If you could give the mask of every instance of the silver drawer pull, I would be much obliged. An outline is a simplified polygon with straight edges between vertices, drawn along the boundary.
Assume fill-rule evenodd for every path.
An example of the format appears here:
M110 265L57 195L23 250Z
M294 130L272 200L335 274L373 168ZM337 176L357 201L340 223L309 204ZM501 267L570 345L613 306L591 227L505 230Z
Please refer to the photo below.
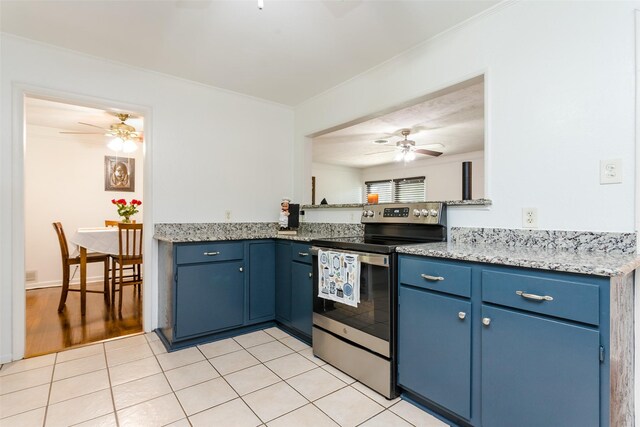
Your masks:
M242 272L244 271L243 267L239 267L239 271Z
M309 273L309 277L312 278L313 276L313 274L311 273Z
M516 294L524 298L536 301L553 301L553 297L545 295L543 296L527 293L519 290L515 292L517 293Z
M220 254L220 252L204 252L204 255L207 256L216 256Z
M307 256L310 254L306 252L299 252L298 255L301 256Z
M458 316L461 320L464 320L466 316L466 313L464 312L460 312L459 311Z
M444 277L440 276L434 276L425 274L421 274L421 277L427 280L432 281L443 281L444 279Z

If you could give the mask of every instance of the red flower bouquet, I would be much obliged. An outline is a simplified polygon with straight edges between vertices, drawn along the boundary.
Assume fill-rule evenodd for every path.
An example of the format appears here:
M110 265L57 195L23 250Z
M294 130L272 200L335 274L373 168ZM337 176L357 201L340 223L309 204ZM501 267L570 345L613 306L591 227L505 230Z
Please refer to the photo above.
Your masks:
M128 205L126 199L121 199L117 200L112 198L112 204L116 205L117 209L118 215L122 217L122 223L131 223L130 217L134 215L140 211L137 209L142 203L140 200L132 199Z

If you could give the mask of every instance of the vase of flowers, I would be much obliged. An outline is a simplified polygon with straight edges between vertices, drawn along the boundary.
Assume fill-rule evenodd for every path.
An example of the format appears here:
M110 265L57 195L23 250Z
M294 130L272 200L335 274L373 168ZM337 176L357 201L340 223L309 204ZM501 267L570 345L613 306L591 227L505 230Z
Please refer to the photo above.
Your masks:
M130 217L134 215L140 211L137 209L142 203L140 200L132 199L127 205L127 201L124 199L115 200L117 199L112 199L112 204L117 205L117 211L118 215L122 218L121 223L131 223Z

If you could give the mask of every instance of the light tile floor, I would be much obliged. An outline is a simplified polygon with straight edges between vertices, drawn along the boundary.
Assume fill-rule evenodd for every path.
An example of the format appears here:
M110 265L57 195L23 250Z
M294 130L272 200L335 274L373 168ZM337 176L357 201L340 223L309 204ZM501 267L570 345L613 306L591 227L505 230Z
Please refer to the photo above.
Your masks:
M3 365L0 369L0 427L65 426L199 426L276 427L323 426L404 427L408 426L441 427L447 425L407 402L397 399L390 401L314 356L310 347L279 329L271 328L174 352L168 354L155 334L138 335Z

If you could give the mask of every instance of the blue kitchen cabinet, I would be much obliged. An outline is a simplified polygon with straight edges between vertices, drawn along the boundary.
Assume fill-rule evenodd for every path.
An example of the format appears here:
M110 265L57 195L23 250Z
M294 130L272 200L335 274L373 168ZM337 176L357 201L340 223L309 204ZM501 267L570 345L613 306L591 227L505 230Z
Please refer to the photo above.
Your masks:
M310 339L312 331L313 295L312 270L311 265L299 262L293 262L291 268L292 285L291 300L291 326L298 331L305 335Z
M482 427L512 427L565 426L596 427L600 425L599 407L600 401L600 364L599 357L600 335L598 331L591 328L506 309L483 305L482 310L483 325L482 330Z
M266 327L275 324L275 242L271 240L184 243L159 242L158 248L159 268L158 280L159 284L158 315L160 337L169 350L173 350Z
M461 416L466 419L470 419L471 381L471 305L469 301L438 294L402 284L399 288L398 381L401 386L419 395L426 397L435 403Z
M213 262L201 264L178 266L177 271L176 302L176 321L175 332L176 338L182 338L218 330L242 325L244 318L244 282L243 261L229 261L227 262Z
M249 306L247 323L254 323L269 320L273 320L275 316L275 273L276 269L275 260L275 242L271 241L257 241L253 242L249 241L246 244L249 262L248 266L249 270L248 299L248 306Z
M609 420L625 418L625 407L610 408L612 386L610 353L617 351L609 341L613 307L609 278L418 256L400 255L399 260L398 355L398 382L405 396L459 425L482 427L596 426L605 427L617 425ZM627 307L623 301L614 307Z
M291 272L291 246L290 242L284 242L276 241L275 270L275 279L276 283L275 290L275 308L276 320L287 326L291 326Z
M276 289L275 293L276 303L276 319L280 325L296 336L309 343L311 342L313 288L311 269L312 258L309 244L286 241L277 241L276 246Z

